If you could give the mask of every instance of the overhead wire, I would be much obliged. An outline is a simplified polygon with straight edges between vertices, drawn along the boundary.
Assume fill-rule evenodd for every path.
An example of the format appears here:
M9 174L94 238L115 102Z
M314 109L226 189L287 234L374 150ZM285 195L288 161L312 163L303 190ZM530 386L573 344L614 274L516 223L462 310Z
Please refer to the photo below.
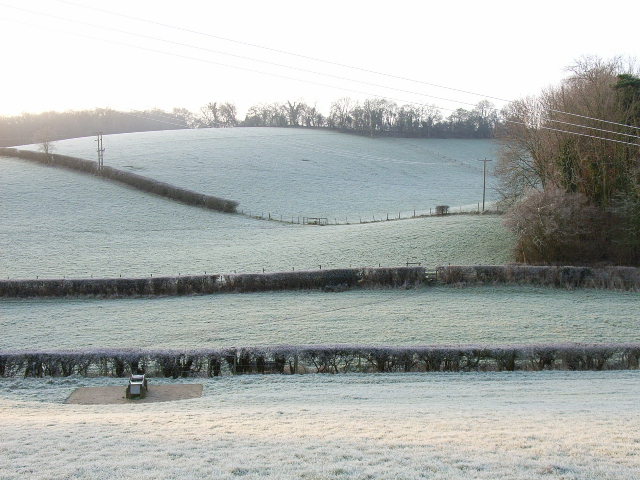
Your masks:
M462 89L388 73L347 64L312 56L266 46L213 34L143 18L77 3L67 0L55 0L58 2L119 17L172 29L228 42L272 52L291 56L348 69L395 79L434 87L504 102L511 103L513 100ZM564 111L555 109L549 109L555 113L559 113L610 124L640 130L640 127Z
M230 53L223 51L186 43L174 41L158 37L129 31L113 27L106 26L78 20L74 20L55 15L14 6L10 6L0 3L1 6L29 13L43 16L63 21L119 33L145 39L157 41L173 45L190 48L203 51L269 65L292 70L304 72L344 81L348 81L378 88L388 89L428 98L462 104L469 106L475 106L474 103L436 96L414 91L392 87L376 83L359 80L355 80L344 76L327 73L270 61L248 56Z
M640 147L640 144L636 143L629 142L591 135L575 132L543 126L538 126L537 128L553 131L591 138L623 144L630 145L636 147ZM525 122L521 122L510 120L505 120L501 120L508 123L523 125L528 126Z
M556 120L549 118L544 119L546 120L555 123L563 124L576 127L582 128L599 131L607 133L615 133L618 135L625 136L633 138L637 138L640 139L640 136L621 132L614 132L600 128L594 127L578 124Z
M102 38L77 32L69 32L65 30L64 33L71 35L127 47L169 56L173 56L190 60L246 71L292 80L305 83L309 83L325 87L362 94L384 99L409 103L415 105L422 106L431 108L435 106L417 102L413 102L393 97L371 93L344 87L341 87L312 80L298 78L272 72L267 72L251 68L228 64L192 56L136 45L125 42ZM624 144L638 146L638 144L624 141L601 137L549 127L539 126L543 129L586 137L594 138ZM526 123L509 120L502 120L508 123L526 125ZM452 111L456 111L453 109L436 106L437 109ZM21 21L21 23L34 27L34 25L27 22ZM621 132L605 131L608 133L618 134ZM19 10L25 10L16 7L10 6ZM580 125L580 127L589 128L584 126ZM0 7L5 5L0 3ZM391 87L384 87L392 89Z
M424 103L411 101L354 89L301 78L293 77L277 73L260 70L201 58L137 45L125 42L98 37L77 32L70 32L62 29L62 32L69 35L127 47L168 56L171 56L234 69L243 71L247 71L273 77L313 84L342 91L346 91L399 102L409 103L414 105L440 109L454 112L456 109L447 108ZM29 26L34 27L35 25L28 22L14 21ZM56 30L47 25L47 29Z
M371 82L356 80L346 77L288 65L247 56L221 51L186 43L169 40L149 35L132 32L125 30L77 20L73 20L50 14L13 6L8 7L21 11L52 18L68 22L120 33L127 35L148 39L174 45L200 50L208 52L242 59L260 63L318 75L345 81L349 81L369 86L406 93L469 106L475 106L475 104L468 102L426 94L420 92L392 87ZM576 124L548 118L547 121L588 129L600 131L606 133L640 139L640 136L583 125ZM73 3L64 1L61 3ZM555 109L550 111L558 112Z

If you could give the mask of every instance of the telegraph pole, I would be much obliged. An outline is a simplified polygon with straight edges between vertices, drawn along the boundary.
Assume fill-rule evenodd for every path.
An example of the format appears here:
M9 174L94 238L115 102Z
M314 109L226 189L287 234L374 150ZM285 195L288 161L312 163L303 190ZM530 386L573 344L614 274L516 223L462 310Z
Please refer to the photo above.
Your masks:
M485 210L485 204L486 184L486 172L487 162L493 161L492 160L485 158L482 160L478 160L483 162L483 187L482 208L483 213Z
M98 131L97 136L97 140L96 140L98 144L97 150L98 154L98 171L102 170L104 163L104 154L105 148L104 150L103 144L102 133Z

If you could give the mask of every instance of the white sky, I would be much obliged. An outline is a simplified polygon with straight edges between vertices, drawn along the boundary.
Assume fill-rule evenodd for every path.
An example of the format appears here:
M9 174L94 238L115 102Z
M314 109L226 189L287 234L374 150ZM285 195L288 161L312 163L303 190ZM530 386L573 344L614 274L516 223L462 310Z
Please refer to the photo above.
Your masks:
M376 94L392 97L399 103L410 101L452 108L470 108L461 102L477 103L481 97L354 71L91 10L87 6L175 26L419 80L508 99L538 93L540 89L558 82L565 74L564 68L581 55L640 57L640 49L637 37L640 3L636 1L455 1L291 1L136 0L0 0L0 41L3 56L0 95L0 115L45 111L107 107L128 110L132 109L184 107L195 110L209 101L233 101L242 113L253 103L303 99L326 113L332 100L345 96L361 99ZM249 57L381 85L374 86L298 71L216 53L210 50ZM219 63L316 82L311 83L232 68ZM81 21L159 39L142 38L81 23ZM423 95L445 97L458 102L437 100ZM42 16L35 11L62 18Z

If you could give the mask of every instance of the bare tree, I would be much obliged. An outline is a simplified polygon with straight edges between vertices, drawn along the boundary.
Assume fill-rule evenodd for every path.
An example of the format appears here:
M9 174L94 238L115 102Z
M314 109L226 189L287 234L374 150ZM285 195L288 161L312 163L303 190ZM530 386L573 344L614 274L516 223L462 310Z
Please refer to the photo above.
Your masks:
M286 105L283 106L287 114L288 118L289 125L294 127L299 126L299 122L302 111L303 111L304 105L302 102L293 102L287 101Z
M34 136L34 140L38 145L39 150L46 156L48 164L52 159L52 153L55 148L52 138L55 138L50 128L46 127L36 132Z
M210 127L217 127L221 126L220 109L217 102L210 102L201 108L202 120L203 126Z
M238 125L237 112L236 106L229 102L221 104L219 113L221 122L223 126L228 127L234 127Z
M331 126L342 129L348 128L352 126L352 118L351 113L356 104L353 100L347 97L344 97L332 103L329 117Z

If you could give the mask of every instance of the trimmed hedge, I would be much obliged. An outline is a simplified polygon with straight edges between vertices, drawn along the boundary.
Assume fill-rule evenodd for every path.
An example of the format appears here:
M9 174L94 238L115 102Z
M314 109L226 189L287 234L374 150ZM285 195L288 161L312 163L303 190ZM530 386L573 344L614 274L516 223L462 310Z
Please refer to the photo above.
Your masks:
M498 266L450 266L437 268L437 278L439 283L446 284L506 284L550 286L565 288L596 288L607 289L636 290L640 289L640 268L636 267L613 266L605 267L505 265Z
M390 268L337 269L256 274L205 275L172 277L156 277L132 279L123 278L101 279L6 280L0 280L0 297L53 297L76 296L124 297L138 296L206 294L218 293L272 291L281 290L318 289L338 291L358 287L408 287L421 284L424 278L424 269L420 267L400 267Z
M46 154L39 152L9 148L0 148L0 156L15 157L37 162L42 164L61 167L94 175L127 185L142 191L160 196L193 206L230 213L236 213L238 202L196 192L175 186L133 173L106 166L99 170L97 162L58 154Z
M586 370L638 369L640 361L640 343L621 344L565 344L430 346L401 347L358 345L287 345L264 347L237 347L191 350L135 350L101 349L77 351L0 351L0 377L61 377L73 375L123 377L140 370L152 376L174 377L209 377L223 375L258 374L346 373L499 371Z
M253 274L204 275L168 277L95 279L4 280L0 280L0 297L54 297L77 296L117 297L156 296L225 293L236 293L283 290L322 289L329 291L342 291L354 288L405 288L434 283L433 277L422 267L387 267L381 268L359 268ZM640 267L569 267L505 265L501 266L459 266L437 267L435 283L446 285L498 285L503 284L548 286L563 288L594 288L632 290L640 290Z

